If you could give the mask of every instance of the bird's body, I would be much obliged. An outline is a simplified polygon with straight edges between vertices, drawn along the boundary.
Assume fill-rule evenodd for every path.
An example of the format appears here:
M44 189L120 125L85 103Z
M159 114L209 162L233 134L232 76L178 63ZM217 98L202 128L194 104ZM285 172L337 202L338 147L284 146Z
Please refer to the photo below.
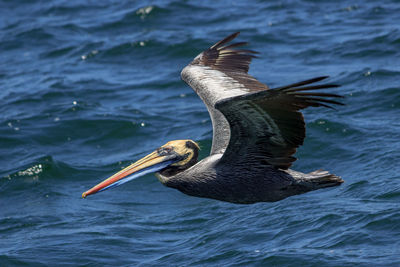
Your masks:
M338 185L343 181L340 178L325 171L320 170L307 174L291 170L282 170L269 165L247 164L233 166L225 164L219 164L224 154L215 154L205 158L193 166L184 171L171 176L165 176L161 173L156 174L160 181L166 186L177 189L183 193L193 196L198 197L210 198L234 203L247 204L259 202L271 202L278 201L290 196L326 187Z
M84 193L83 197L136 178L140 174L158 170L157 176L164 185L174 188L188 195L216 199L236 203L274 202L292 195L304 193L313 190L338 185L343 182L341 178L326 171L319 170L306 174L288 169L295 160L293 155L305 139L305 124L300 110L310 106L316 107L320 106L331 107L326 104L342 104L328 98L341 97L335 94L323 93L314 90L337 87L331 84L311 85L327 77L320 77L273 89L269 89L267 85L261 83L247 73L254 51L233 49L246 43L227 44L239 34L235 33L220 41L198 56L182 70L181 76L184 81L189 84L204 102L210 114L213 126L213 140L210 155L197 163L199 146L191 140L171 141L143 159L135 163Z
M223 156L222 154L214 154L202 160L195 165L185 171L168 178L158 174L160 179L166 186L174 188L184 193L192 196L209 198L236 203L251 203L263 201L271 202L280 200L288 196L287 191L283 189L295 185L296 181L286 172L267 165L252 168L249 166L228 166L224 164L218 164ZM240 172L235 173L235 169L240 169ZM307 192L303 188L302 192Z

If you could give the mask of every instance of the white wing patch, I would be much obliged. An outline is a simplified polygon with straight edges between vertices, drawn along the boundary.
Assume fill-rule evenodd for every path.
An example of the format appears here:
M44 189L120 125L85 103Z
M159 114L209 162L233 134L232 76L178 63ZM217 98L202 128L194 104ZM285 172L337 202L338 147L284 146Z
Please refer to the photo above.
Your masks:
M181 75L182 79L190 85L203 101L208 106L214 107L215 103L220 100L231 97L242 95L247 93L245 86L218 70L216 70L206 66L188 65L182 70Z

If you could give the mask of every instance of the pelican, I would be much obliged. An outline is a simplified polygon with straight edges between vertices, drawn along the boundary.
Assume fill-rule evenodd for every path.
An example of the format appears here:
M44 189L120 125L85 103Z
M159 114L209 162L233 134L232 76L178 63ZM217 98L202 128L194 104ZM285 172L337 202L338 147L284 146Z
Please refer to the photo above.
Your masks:
M340 177L321 169L308 173L304 173L288 169L296 159L293 155L305 139L305 123L301 110L308 107L326 107L334 109L331 105L344 105L332 99L342 97L341 95L317 91L321 89L338 87L334 84L314 84L328 77L319 77L272 89L248 74L250 63L257 51L237 48L248 44L245 42L229 43L240 34L237 32L218 42L200 54L181 71L181 78L195 91L205 104L212 120L213 136L210 155L198 162L199 145L191 140L179 140L171 141L160 147L150 154L127 167L82 194L83 199L87 196L127 182L140 176L154 172L161 183L168 187L174 188L188 195L241 204L249 204L259 202L275 202L291 196L318 189L340 185L343 181Z

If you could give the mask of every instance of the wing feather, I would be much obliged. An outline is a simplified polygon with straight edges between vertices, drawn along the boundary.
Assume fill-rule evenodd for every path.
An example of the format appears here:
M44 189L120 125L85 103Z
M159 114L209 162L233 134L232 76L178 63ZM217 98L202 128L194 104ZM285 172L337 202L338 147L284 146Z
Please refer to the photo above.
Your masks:
M287 86L234 97L222 100L216 103L215 108L221 111L228 121L231 128L231 136L229 144L220 162L229 161L231 165L236 161L240 161L249 164L256 162L257 164L264 163L283 169L288 169L296 159L293 156L299 146L302 145L305 137L305 125L303 116L300 110L310 106L317 107L321 106L332 108L329 104L338 105L344 105L337 101L325 98L327 97L336 98L340 98L340 95L329 93L314 92L314 90L337 87L337 85L331 84L299 87L323 80L328 77L320 77L293 84L295 87ZM242 155L239 159L237 155Z
M333 108L332 105L339 105L343 104L334 99L342 96L331 93L318 91L322 89L338 87L334 84L327 84L311 85L327 78L327 76L322 76L272 89L248 74L249 66L257 52L249 49L240 49L246 42L229 43L239 35L238 32L228 36L200 54L187 66L182 71L181 76L184 81L189 84L205 103L210 114L213 126L213 141L211 154L224 153L220 163L229 161L231 166L238 164L250 164L247 166L257 166L261 163L275 166L276 168L288 169L296 159L293 155L298 147L303 144L305 136L305 125L303 116L300 110L309 107L324 107Z
M200 54L187 66L182 71L181 76L184 81L189 84L204 102L210 114L213 126L213 142L210 154L223 153L228 145L230 136L230 128L226 119L219 111L214 108L215 103L220 100L257 91L269 89L266 85L261 83L253 77L247 73L249 69L249 64L258 52L247 49L237 49L246 45L246 42L228 43L238 36L240 32L236 32L218 42Z
M268 86L260 82L250 75L248 74L249 66L252 60L258 52L253 50L245 49L233 49L247 45L247 42L240 42L229 44L228 43L238 36L239 32L232 34L204 51L191 62L189 66L192 65L204 66L221 72L232 79L236 83L241 84L245 91L248 92L268 89Z

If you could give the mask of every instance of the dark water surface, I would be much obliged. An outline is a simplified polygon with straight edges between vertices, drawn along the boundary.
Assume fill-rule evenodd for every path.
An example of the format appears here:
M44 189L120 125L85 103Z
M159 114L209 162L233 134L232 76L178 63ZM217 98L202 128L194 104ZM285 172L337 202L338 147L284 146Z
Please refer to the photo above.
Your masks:
M1 1L0 7L0 266L45 265L101 266L106 265L153 266L400 266L400 1L243 1L236 5L228 1L48 1ZM218 40L235 31L242 31L238 41L250 41L250 48L261 52L260 58L253 62L250 73L272 87L322 75L331 75L329 82L341 84L337 92L346 96L345 105L337 111L310 108L304 112L308 124L306 144L298 151L294 169L306 172L324 168L344 178L343 186L292 197L279 202L238 205L188 196L160 184L154 175L147 175L122 186L82 201L81 193L118 170L170 140L191 138L202 145L201 157L205 157L211 145L211 122L205 107L193 91L180 80L180 71L194 56Z

